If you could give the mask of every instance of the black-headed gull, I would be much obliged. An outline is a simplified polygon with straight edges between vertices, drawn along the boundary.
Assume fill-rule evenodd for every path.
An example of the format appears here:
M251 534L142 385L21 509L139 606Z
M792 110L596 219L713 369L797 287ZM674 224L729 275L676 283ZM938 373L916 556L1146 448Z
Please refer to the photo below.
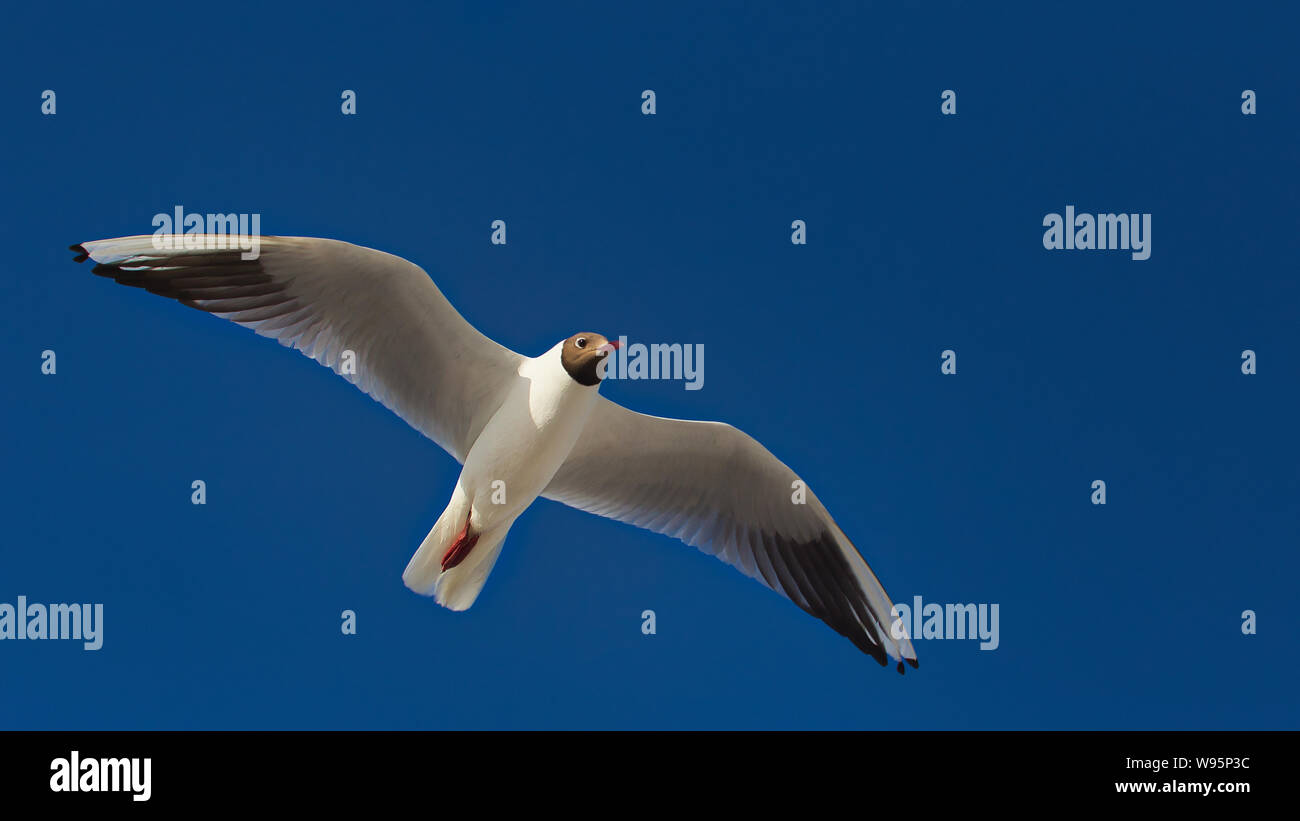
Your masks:
M262 237L254 260L216 235L150 235L87 242L72 246L78 261L95 260L94 272L239 323L299 350L347 378L453 455L464 466L447 506L402 574L406 586L454 610L469 609L483 586L514 520L539 496L678 538L733 565L821 619L883 665L891 658L917 666L914 648L891 612L891 601L871 569L810 489L800 495L797 475L752 438L728 424L652 417L629 410L598 395L605 363L617 344L596 333L576 333L535 358L524 357L488 339L460 316L421 268L403 258L331 239Z

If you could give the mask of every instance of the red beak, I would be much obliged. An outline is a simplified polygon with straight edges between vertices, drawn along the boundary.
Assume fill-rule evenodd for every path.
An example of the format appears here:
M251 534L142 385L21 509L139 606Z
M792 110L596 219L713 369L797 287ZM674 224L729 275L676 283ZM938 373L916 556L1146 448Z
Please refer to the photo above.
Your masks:
M620 347L620 342L617 340L607 341L608 343L614 350L618 350Z

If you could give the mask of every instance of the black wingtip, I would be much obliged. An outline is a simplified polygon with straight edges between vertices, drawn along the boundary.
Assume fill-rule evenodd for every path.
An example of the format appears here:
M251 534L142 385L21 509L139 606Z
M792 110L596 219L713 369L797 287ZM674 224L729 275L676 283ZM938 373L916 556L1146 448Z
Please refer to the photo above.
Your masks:
M905 667L902 661L899 661L897 665L897 670L900 675L903 675L905 672Z
M74 258L74 262L81 263L89 258L89 254L82 244L72 244L69 249L77 254Z
M905 659L910 664L913 669L919 669L919 661L916 659Z

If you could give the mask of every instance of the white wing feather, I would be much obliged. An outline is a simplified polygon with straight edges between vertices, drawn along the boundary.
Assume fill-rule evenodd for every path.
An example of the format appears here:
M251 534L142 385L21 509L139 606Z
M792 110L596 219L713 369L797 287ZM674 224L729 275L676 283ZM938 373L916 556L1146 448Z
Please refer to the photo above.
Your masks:
M287 237L261 237L259 258L244 261L239 250L210 250L207 235L157 237L150 235L87 242L73 248L97 262L95 273L166 296L248 327L303 352L367 392L461 461L517 376L521 356L485 337L460 316L420 267L400 257L335 240ZM345 366L345 351L354 352L355 373ZM172 249L157 247L156 239L172 239Z
M669 419L636 413L601 397L582 437L542 495L576 508L672 536L720 558L788 598L835 629L884 665L886 656L916 664L916 654L908 637L894 638L890 599L869 566L809 488L802 504L794 503L796 474L751 437L727 424Z

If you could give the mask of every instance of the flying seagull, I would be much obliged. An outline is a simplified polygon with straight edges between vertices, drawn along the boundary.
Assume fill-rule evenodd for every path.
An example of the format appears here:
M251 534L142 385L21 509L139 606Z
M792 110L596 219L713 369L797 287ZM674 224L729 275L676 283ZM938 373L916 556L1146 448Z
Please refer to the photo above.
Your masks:
M483 336L452 307L424 270L403 258L333 239L261 237L259 255L245 255L216 235L142 235L72 245L76 261L94 260L93 272L235 322L303 352L364 390L464 465L448 504L402 573L405 586L455 611L471 607L497 559L512 523L539 496L674 537L724 560L822 620L884 666L888 658L917 667L915 651L905 632L895 637L891 601L872 570L811 490L794 504L797 475L750 436L724 423L668 419L633 412L599 395L604 369L617 344L592 331L573 334L537 357L524 357Z

